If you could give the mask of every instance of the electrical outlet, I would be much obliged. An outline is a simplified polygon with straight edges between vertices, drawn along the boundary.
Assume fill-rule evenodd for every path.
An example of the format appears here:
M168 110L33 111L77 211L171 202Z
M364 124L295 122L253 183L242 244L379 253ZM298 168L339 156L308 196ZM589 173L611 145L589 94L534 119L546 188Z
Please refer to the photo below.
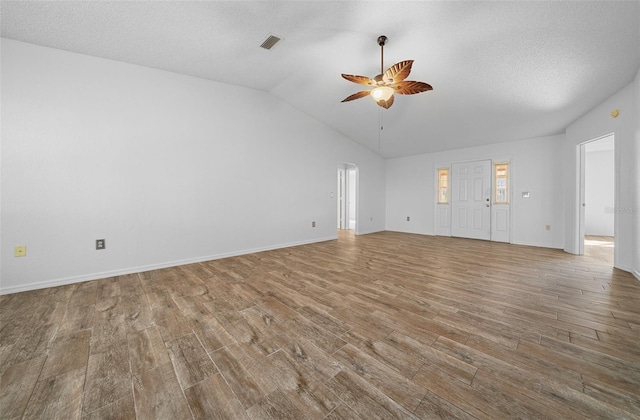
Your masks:
M314 221L312 221L312 227L315 228L316 226L316 222Z
M96 250L102 250L106 248L106 244L105 239L97 239L96 242Z
M15 246L14 249L14 256L17 257L22 257L26 256L26 246L24 245L20 246Z
M408 215L406 218L406 221L410 221L410 217Z

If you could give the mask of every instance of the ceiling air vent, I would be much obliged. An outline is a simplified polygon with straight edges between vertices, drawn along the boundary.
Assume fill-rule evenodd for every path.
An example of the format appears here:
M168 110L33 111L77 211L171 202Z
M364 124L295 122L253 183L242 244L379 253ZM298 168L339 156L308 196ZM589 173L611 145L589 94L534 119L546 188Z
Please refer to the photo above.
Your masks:
M273 35L269 35L269 37L259 46L261 47L268 50L272 49L280 40L281 42L281 38L278 37Z

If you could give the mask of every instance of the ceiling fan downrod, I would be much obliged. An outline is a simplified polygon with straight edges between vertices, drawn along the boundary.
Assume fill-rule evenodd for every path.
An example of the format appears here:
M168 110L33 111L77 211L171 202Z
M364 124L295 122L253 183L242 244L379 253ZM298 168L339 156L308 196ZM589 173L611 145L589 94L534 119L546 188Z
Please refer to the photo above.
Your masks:
M381 69L380 74L384 74L384 46L388 38L384 35L380 35L377 40L378 44L381 48Z

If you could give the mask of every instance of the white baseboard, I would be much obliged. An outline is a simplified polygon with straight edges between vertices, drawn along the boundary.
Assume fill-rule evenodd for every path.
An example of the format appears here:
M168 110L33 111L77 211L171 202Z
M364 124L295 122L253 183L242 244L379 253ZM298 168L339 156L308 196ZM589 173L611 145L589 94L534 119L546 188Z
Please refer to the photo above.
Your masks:
M382 232L386 231L384 230L369 230L367 231L357 231L356 235L363 235Z
M632 267L623 265L615 265L614 263L614 268L631 273L637 280L640 280L640 272L637 272L639 271L633 269Z
M337 235L321 238L312 240L295 242L230 252L181 260L115 270L70 277L49 280L16 286L6 287L0 287L0 295L9 294L77 283L123 275L131 274L195 263L220 259L272 250L328 241L337 239Z
M511 242L511 244L518 245L529 246L545 248L556 249L564 250L564 244L553 244L543 243L529 242L513 241L515 242Z
M431 233L427 232L422 232L406 230L387 229L388 232L403 233L418 235L431 236L445 236L450 237L450 235L438 235L432 232Z

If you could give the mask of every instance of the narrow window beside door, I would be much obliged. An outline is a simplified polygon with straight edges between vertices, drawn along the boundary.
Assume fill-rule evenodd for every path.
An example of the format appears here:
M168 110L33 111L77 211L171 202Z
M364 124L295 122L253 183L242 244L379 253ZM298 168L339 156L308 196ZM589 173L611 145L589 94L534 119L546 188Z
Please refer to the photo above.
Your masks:
M449 181L449 168L439 168L438 171L438 204L448 204L449 200L449 191L448 187Z
M494 204L508 204L508 163L502 163L500 164L495 164L494 166L495 178L495 191Z

